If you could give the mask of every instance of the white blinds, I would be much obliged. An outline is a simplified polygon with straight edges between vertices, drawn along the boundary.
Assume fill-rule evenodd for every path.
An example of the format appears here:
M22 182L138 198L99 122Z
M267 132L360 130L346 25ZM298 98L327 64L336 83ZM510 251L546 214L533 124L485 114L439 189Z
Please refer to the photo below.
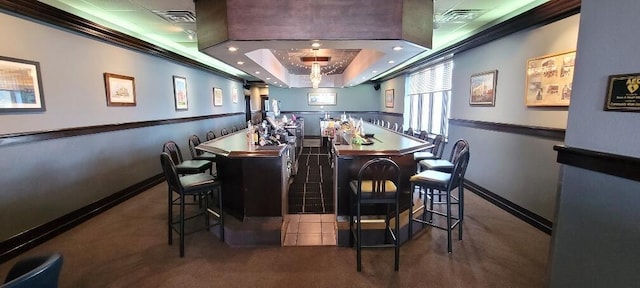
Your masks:
M449 90L451 89L451 83L453 63L452 60L448 60L427 68L418 72L411 73L408 78L409 84L409 89L408 94L410 95L428 93Z

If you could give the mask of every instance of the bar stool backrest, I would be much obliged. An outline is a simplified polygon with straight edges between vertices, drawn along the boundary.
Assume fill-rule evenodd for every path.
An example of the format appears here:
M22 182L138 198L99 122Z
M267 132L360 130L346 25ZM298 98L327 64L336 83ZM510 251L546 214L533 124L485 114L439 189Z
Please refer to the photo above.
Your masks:
M209 141L215 139L216 137L215 133L213 131L209 130L206 135L206 140Z
M449 191L457 187L461 187L463 184L464 177L467 169L470 157L470 152L469 152L468 146L462 149L459 154L456 162L454 162L454 167L452 171L452 176L449 183Z
M443 135L436 135L436 136L432 142L432 143L434 146L432 150L432 154L439 159L441 158L444 150L445 143L444 139L445 140Z
M371 198L386 198L385 193L396 193L399 191L400 179L400 170L398 165L393 160L386 158L377 158L368 161L360 168L358 175L358 193L357 198L360 199L363 188L363 182L371 184L370 190L371 194ZM393 186L389 184L393 182ZM388 190L394 190L392 191L386 191Z
M466 140L462 139L458 140L457 140L453 147L449 158L449 162L454 163L455 163L465 149L469 151L469 144Z
M203 153L195 148L196 147L201 144L201 142L198 136L194 134L195 135L190 136L189 139L189 148L192 159L193 159Z
M167 141L163 146L163 152L166 152L171 158L171 159L175 165L179 164L183 162L183 158L179 147L174 141Z

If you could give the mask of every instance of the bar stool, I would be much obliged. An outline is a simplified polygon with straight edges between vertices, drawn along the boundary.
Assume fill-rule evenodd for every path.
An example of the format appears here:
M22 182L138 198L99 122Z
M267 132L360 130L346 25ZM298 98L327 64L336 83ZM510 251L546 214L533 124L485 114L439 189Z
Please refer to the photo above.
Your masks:
M425 170L434 170L449 173L453 169L454 163L464 149L469 147L468 141L461 139L457 140L452 149L448 160L438 158L430 159L423 159L418 162L418 172Z
M365 163L360 169L358 175L358 179L350 181L350 187L352 191L350 198L351 208L355 207L355 220L353 210L350 212L350 241L351 245L355 241L357 252L357 271L361 272L361 260L362 248L374 248L395 247L395 263L394 267L395 271L399 271L399 241L398 237L400 229L399 222L399 218L400 170L398 166L393 160L386 158L375 158ZM362 218L361 211L362 205L379 205L382 204L386 206L385 220L385 239L390 235L392 239L392 244L362 245ZM390 223L391 210L394 211L393 215L395 218L395 231L390 228ZM354 222L357 226L354 232Z
M418 162L416 169L417 173L422 171L420 161L425 160L429 160L440 159L442 156L445 144L444 140L445 140L443 135L436 135L432 142L433 148L429 149L432 151L421 151L413 153L414 160Z
M455 162L451 173L447 173L433 170L426 170L415 175L410 178L411 188L414 192L416 186L429 191L438 190L438 194L442 194L445 198L446 209L444 213L433 209L433 197L423 197L423 211L421 219L414 218L413 197L413 192L412 194L409 212L410 223L408 229L410 239L413 235L413 222L417 222L447 231L447 242L448 252L452 253L452 230L458 225L458 239L462 241L462 227L464 202L463 183L470 156L468 148L464 148ZM446 217L446 225L444 227L433 222L433 214ZM451 205L458 205L458 213L457 217L452 216ZM456 198L450 193L457 188L458 190L458 197ZM429 207L427 201L432 202ZM427 219L427 213L429 213L429 219Z
M167 141L163 146L162 152L166 152L171 158L176 167L178 175L203 173L204 172L212 169L212 162L205 160L183 160L183 157L179 147L174 141Z
M206 152L196 149L197 146L201 144L201 142L198 136L194 134L194 135L190 136L189 139L189 148L191 155L192 159L197 160L202 160L209 161L213 163L217 162L216 154L210 153L211 152ZM214 175L217 174L213 172L213 166L211 169L211 174Z
M209 130L206 135L206 140L209 141L210 141L216 138L216 136L214 132L210 130Z
M160 158L164 174L169 187L168 200L168 242L171 246L173 238L172 234L175 229L179 234L179 243L180 257L184 257L185 221L204 215L205 217L205 229L209 229L214 226L219 225L220 229L220 238L224 243L224 222L222 206L222 199L221 182L216 180L213 176L205 173L192 174L185 176L179 176L174 163L168 153L163 152ZM198 205L202 211L196 214L187 217L185 213L185 205ZM209 200L214 190L217 190L218 210L214 210L209 204ZM204 204L202 208L199 202L185 203L185 197L191 195L204 201ZM180 209L179 219L174 222L173 205L178 205ZM210 215L216 216L217 220L214 224L210 223ZM174 191L179 197L174 198ZM177 223L178 227L174 227Z

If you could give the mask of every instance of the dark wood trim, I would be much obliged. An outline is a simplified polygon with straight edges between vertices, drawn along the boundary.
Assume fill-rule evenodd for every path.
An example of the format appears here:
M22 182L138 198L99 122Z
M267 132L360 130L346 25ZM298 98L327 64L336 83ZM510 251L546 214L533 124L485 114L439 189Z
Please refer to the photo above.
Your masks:
M531 136L560 141L564 141L565 135L565 129L534 126L528 126L512 124L480 121L460 119L449 119L449 124L454 125L487 130Z
M519 31L551 23L579 13L581 5L581 0L552 0L548 2L522 14L491 27L470 37L436 52L419 61L412 64L405 68L375 81L382 82L391 79L408 72L420 69L428 65L435 60L472 49Z
M518 205L490 191L471 181L465 179L465 188L484 199L525 222L545 233L551 235L553 227L553 223L550 221Z
M95 216L143 192L164 181L164 177L161 173L151 177L91 204L76 210L49 222L16 235L4 241L0 242L0 264L43 243L48 240L53 238Z
M578 148L561 145L557 145L552 148L558 152L557 161L559 163L603 173L610 175L624 178L635 181L640 181L640 158L621 155Z
M70 128L54 130L5 134L0 135L0 147L8 145L27 143L32 143L35 141L41 141L55 139L78 136L129 129L133 129L161 125L173 124L178 123L211 119L239 115L244 115L243 111L234 113L229 113L201 116L160 120L156 120L135 122L103 125Z
M384 112L382 111L378 113L381 115L392 116L397 117L401 117L405 116L401 113L391 112Z
M243 82L243 79L199 62L189 58L120 32L98 24L41 2L37 1L7 0L9 1L0 1L0 10L4 10L15 15L19 15L79 33L97 40L107 42L183 64L211 72L228 79Z

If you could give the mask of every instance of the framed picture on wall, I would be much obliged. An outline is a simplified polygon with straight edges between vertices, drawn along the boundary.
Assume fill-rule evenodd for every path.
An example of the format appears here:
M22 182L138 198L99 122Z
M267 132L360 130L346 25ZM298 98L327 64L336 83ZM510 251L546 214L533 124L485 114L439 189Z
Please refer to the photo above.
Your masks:
M526 106L568 106L570 102L575 60L575 51L550 55L527 60L526 75L525 98Z
M41 78L41 74L38 62L0 56L0 112L22 112L45 111L44 99Z
M233 87L231 91L232 97L232 103L238 103L238 90L235 86L234 89Z
M213 101L214 106L222 106L223 104L222 89L220 88L215 88L214 86L213 91Z
M470 79L470 97L469 104L475 106L495 106L496 89L497 81L497 70L493 70L480 73L473 74Z
M311 92L309 93L308 94L308 105L313 106L329 106L336 105L337 101L337 93L333 92Z
M385 91L385 107L389 108L393 108L394 106L394 89L388 89L386 90Z
M136 101L135 88L134 77L127 76L114 74L110 73L104 73L104 77L107 101L107 106L136 106Z
M187 86L185 77L173 76L174 97L175 101L175 110L187 110L188 108Z

